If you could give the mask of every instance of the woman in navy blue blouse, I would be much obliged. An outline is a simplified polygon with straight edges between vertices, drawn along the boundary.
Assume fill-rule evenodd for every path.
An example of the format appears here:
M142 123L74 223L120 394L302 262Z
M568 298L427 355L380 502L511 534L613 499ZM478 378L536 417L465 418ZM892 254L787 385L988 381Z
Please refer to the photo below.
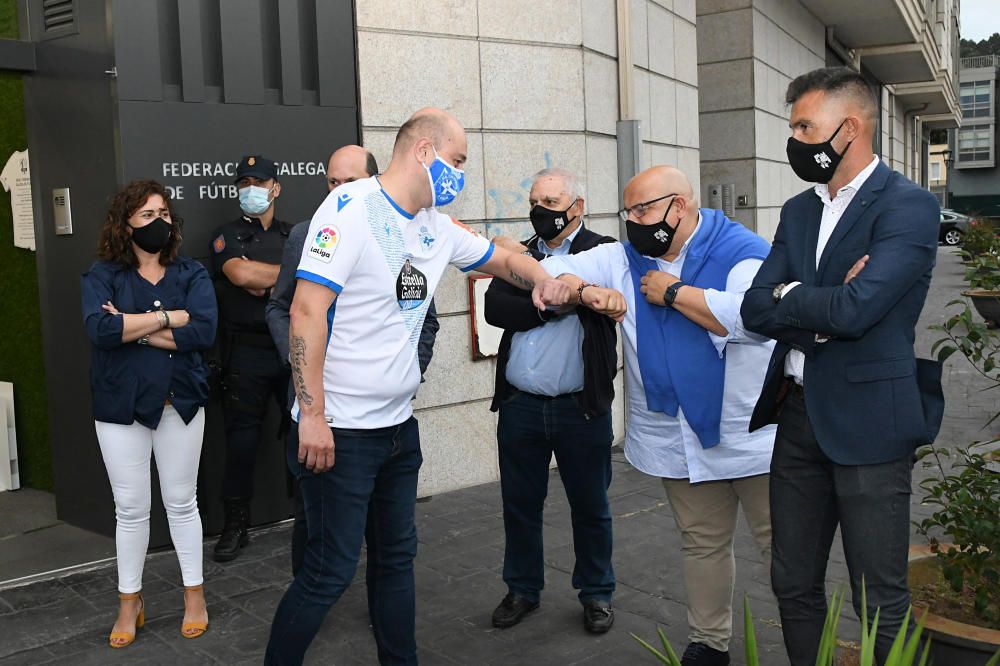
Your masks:
M150 458L155 456L164 505L185 588L185 613L180 634L193 639L205 632L208 620L202 584L202 526L196 499L196 482L202 442L209 373L200 353L212 345L217 325L217 307L212 283L206 269L194 259L177 256L182 239L181 221L175 217L165 188L155 181L135 181L114 197L100 236L98 259L82 277L83 316L92 347L91 384L96 431L114 495L117 521L116 538L120 607L108 644L117 649L131 644L143 623L142 574L148 542L151 495Z

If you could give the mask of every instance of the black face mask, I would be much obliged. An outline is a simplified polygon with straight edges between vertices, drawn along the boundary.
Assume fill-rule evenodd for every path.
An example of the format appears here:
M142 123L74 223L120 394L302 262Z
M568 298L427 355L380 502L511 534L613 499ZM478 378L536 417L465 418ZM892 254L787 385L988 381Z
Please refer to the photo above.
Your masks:
M158 254L168 244L171 234L172 225L159 217L142 227L132 227L132 239L139 248L151 254Z
M842 153L837 153L832 144L833 139L837 136L844 123L845 119L830 138L824 142L813 144L802 142L790 136L787 143L786 152L790 166L798 177L807 182L826 184L831 180L843 157L853 141L849 142Z
M568 208L562 211L552 210L537 204L530 210L529 216L533 227L538 237L545 241L549 241L555 238L567 228L577 217L568 218L566 214L576 204L576 200Z
M640 254L654 258L662 256L668 252L680 223L679 219L676 227L670 227L666 220L675 199L669 204L661 221L650 225L645 225L626 219L626 230L628 240Z

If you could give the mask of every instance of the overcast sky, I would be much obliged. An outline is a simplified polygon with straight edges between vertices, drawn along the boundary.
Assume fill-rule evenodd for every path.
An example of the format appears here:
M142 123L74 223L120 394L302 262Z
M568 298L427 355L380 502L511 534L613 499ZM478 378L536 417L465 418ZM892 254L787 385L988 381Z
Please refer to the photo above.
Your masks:
M1000 31L1000 2L996 0L961 0L960 13L961 37L977 41L987 38L993 34Z

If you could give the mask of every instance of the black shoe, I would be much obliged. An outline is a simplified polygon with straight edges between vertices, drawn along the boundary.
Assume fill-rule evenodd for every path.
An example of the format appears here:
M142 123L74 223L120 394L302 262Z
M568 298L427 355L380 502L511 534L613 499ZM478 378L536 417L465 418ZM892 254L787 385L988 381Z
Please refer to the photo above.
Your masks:
M250 520L248 500L225 500L225 509L226 517L222 533L214 548L213 555L214 560L218 562L225 562L233 560L238 556L240 549L246 546L249 542L248 528Z
M703 643L693 642L688 645L682 657L681 662L681 666L727 666L731 663L729 653L716 650Z
M523 618L526 615L539 607L539 603L530 601L512 593L508 593L494 611L492 615L492 626L499 628L509 628L519 623Z
M586 630L591 633L600 634L605 633L612 627L614 620L614 614L609 602L596 599L592 599L584 602L584 625Z

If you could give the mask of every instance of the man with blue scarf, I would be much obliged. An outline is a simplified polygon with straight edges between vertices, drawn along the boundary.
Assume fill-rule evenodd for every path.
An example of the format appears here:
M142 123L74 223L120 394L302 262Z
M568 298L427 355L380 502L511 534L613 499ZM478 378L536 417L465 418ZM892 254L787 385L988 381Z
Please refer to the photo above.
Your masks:
M542 267L571 286L577 298L587 302L599 288L621 291L627 308L622 325L628 407L625 453L630 463L641 471L662 478L681 536L691 641L682 659L683 666L728 664L735 571L733 539L740 504L766 561L770 554L770 528L767 474L774 440L774 428L748 433L749 418L761 388L773 342L744 330L739 312L744 293L770 249L768 243L717 210L699 209L689 179L676 168L657 166L640 173L626 185L621 216L627 227L628 243L601 245L580 255L547 257Z

